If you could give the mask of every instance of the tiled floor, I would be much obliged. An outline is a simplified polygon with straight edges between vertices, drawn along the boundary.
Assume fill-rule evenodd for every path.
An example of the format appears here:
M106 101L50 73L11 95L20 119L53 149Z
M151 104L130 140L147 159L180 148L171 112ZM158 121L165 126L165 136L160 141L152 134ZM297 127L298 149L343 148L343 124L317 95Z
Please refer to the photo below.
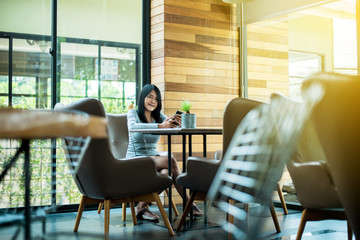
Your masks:
M76 216L76 212L66 213L48 214L46 225L46 234L45 239L63 239L68 240L103 239L103 213L99 214L95 211L85 211L81 221L78 233L72 232ZM138 226L133 226L129 208L127 211L127 222L121 222L121 208L111 210L110 225L110 234L109 239L154 239L159 240L166 239L170 239L167 229L159 224L155 224L147 221L139 221ZM201 218L196 221L195 227L189 229L176 234L172 239L187 240L192 239L196 240L209 239L227 239L227 235L217 223L221 223L225 218L224 214L213 207L209 207L209 215L210 227L204 229L203 219ZM301 212L297 210L289 210L289 214L284 216L281 208L276 208L277 214L280 223L281 233L276 233L270 214L265 220L264 225L264 229L262 233L263 239L282 240L295 239L301 216ZM327 220L326 221L312 222L307 223L302 239L329 240L347 239L347 225L345 221ZM0 239L5 240L10 239L15 231L15 227L4 227L0 229ZM32 224L32 233L33 239L41 239L41 225L38 221ZM150 210L157 211L156 207L151 206ZM17 239L23 239L22 231ZM194 229L196 226L203 229Z

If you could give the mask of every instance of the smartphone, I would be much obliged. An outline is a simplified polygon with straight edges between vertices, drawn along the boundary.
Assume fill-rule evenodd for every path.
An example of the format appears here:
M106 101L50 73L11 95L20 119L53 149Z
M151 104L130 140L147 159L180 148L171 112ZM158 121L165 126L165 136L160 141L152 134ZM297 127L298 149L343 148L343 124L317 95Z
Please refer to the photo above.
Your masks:
M178 110L177 110L175 114L175 115L179 114L180 115L180 119L181 117L182 112ZM177 125L179 125L179 123L177 122L174 123ZM175 120L175 118L172 119Z

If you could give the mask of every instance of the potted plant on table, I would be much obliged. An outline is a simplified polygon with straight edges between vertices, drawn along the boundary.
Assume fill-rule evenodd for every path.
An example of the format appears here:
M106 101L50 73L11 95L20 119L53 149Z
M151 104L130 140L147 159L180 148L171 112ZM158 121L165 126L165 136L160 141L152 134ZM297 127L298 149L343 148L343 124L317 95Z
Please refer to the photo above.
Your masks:
M195 128L196 126L196 114L190 113L190 110L192 106L192 104L190 100L183 100L181 103L181 110L186 112L181 114L181 127L184 128Z

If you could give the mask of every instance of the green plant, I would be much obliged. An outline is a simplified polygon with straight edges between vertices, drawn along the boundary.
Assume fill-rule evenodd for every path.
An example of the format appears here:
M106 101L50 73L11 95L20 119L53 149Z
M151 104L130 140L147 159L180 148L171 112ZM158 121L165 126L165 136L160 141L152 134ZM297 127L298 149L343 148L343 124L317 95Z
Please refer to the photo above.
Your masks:
M187 112L185 113L190 113L190 110L192 106L192 104L190 100L183 100L181 103L181 110Z
M104 106L106 113L112 113L114 114L125 113L129 110L121 103L117 103L115 100L103 100L102 102Z

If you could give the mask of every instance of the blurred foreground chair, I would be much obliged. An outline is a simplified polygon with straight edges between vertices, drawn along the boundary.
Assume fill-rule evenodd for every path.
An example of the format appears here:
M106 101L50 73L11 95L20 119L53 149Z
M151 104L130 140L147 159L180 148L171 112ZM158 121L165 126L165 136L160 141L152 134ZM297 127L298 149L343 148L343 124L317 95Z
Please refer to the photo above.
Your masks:
M333 182L325 156L313 125L313 119L310 117L306 124L298 142L296 152L286 164L295 188L298 199L304 209L303 211L301 220L296 239L300 240L301 238L307 221L317 221L330 219L347 220L347 218L339 197L338 192ZM271 100L282 98L286 100L288 98L281 94L275 94L271 95ZM352 239L352 231L350 226L348 224L348 239Z
M33 232L31 222L35 220L42 220L42 234L41 239L45 238L46 222L46 215L56 210L57 206L53 204L49 206L31 206L32 196L36 199L36 194L30 194L34 190L31 186L32 174L38 172L32 170L37 167L33 165L34 161L41 161L41 158L55 158L55 155L50 155L50 152L56 152L56 145L55 139L59 137L67 137L72 140L67 147L75 152L72 158L80 161L89 141L90 137L106 137L106 121L102 118L89 117L86 113L73 112L69 113L60 113L48 110L28 110L8 109L0 109L0 139L0 157L6 161L0 163L0 183L2 184L8 172L18 172L16 164L22 161L24 165L20 167L23 172L23 178L18 179L17 183L24 188L24 208L19 210L10 208L1 209L0 220L0 226L19 225L12 239L16 239L23 225L24 228L24 239L30 239ZM0 204L4 206L9 204L8 199L1 197ZM13 149L17 149L12 157L8 156L13 154ZM20 161L21 155L25 155ZM96 124L96 129L92 128ZM51 139L51 143L47 139ZM53 185L49 188L53 189ZM18 191L15 187L14 191Z
M231 215L235 218L235 222L226 222L223 224L224 230L228 231L235 239L256 239L260 238L264 210L271 204L272 197L272 193L276 186L277 181L282 174L285 163L290 157L294 149L305 122L310 114L313 107L321 98L322 94L322 88L317 85L313 85L305 94L305 98L304 103L299 106L294 106L293 102L280 99L275 100L269 104L263 104L248 113L237 129L231 142L227 150L208 193L208 199L214 201L214 204L221 210ZM229 203L229 199L244 203L258 203L260 207L248 212L234 204ZM250 216L253 224L247 224Z
M80 203L78 213L75 224L74 232L77 232L85 204L94 204L104 202L105 212L104 221L104 231L105 235L109 235L110 206L129 202L131 206L133 222L136 226L135 208L133 203L136 201L154 201L156 202L170 235L175 235L170 224L163 206L160 200L158 193L171 186L172 180L169 176L157 173L153 159L146 157L142 157L118 160L114 156L110 148L109 139L92 139L89 144L79 165L73 175L75 182L83 196ZM95 115L105 117L105 112L102 103L96 99L82 99L65 106L56 104L55 109L58 111L76 110L85 112L91 115ZM64 147L67 148L67 142ZM70 157L68 160L73 161Z
M216 160L209 160L205 158L195 157L189 157L187 163L187 171L179 176L176 181L181 185L193 191L192 192L177 227L177 232L181 231L183 225L194 201L197 200L204 200L221 162L221 158ZM235 98L228 102L224 110L223 125L223 150L227 150L234 133L239 124L246 114L260 104L262 103L260 102L244 98ZM280 232L280 228L273 204L270 204L270 209L277 232ZM218 156L223 153L219 150L217 153ZM230 217L229 221L231 221Z
M327 159L328 166L335 185L338 191L340 200L346 212L347 217L354 232L356 239L360 239L360 195L358 190L360 185L360 160L359 162L360 151L360 76L354 76L330 73L323 73L312 76L308 81L304 83L305 89L315 83L319 83L323 85L326 91L323 99L315 109L313 116L315 128Z
M223 146L222 150L216 151L215 156L215 160L221 160L224 156L225 153L236 130L238 126L242 120L251 109L262 103L257 101L243 98L235 98L230 101L225 108L223 120ZM276 190L278 194L280 202L282 206L284 214L287 216L288 212L284 197L279 183L278 182ZM276 213L274 207L272 210ZM277 230L280 231L280 228L277 227ZM277 180L280 181L281 177Z
M111 147L111 151L116 159L125 159L129 141L128 129L127 124L127 114L113 114L107 113L106 115L108 122L108 129L109 143ZM127 203L122 203L122 221L126 221L126 207ZM180 215L179 214L174 201L172 197L171 201L172 207L176 216ZM98 208L98 213L100 214L104 204L101 202ZM161 155L166 154L167 156L167 151L165 152L160 152ZM165 189L165 192L168 193L168 189Z

